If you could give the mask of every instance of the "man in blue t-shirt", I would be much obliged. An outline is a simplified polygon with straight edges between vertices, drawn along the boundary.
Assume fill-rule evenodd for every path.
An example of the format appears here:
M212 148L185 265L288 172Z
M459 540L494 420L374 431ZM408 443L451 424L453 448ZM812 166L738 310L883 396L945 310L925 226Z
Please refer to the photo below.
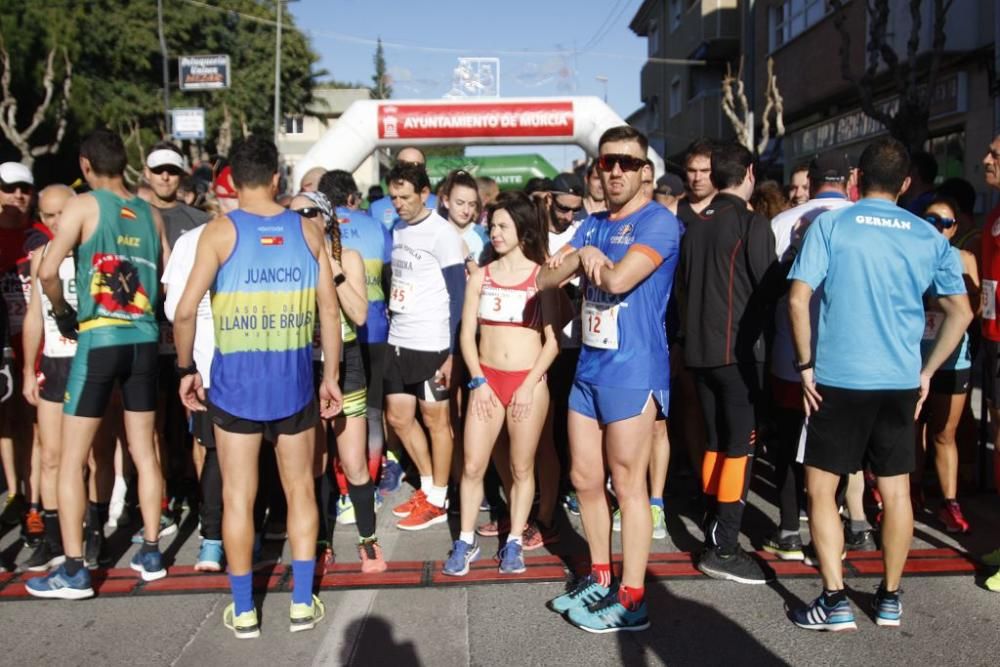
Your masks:
M904 145L887 137L870 145L862 154L858 166L862 199L855 205L824 213L810 226L790 274L789 310L796 355L795 368L801 375L808 422L804 458L812 540L819 559L824 591L809 607L793 612L793 621L802 628L834 631L856 629L853 613L844 591L842 560L844 540L835 496L840 477L868 465L877 478L884 505L882 528L884 577L873 602L877 625L900 626L901 611L899 584L914 529L908 478L914 467L914 419L929 389L930 378L959 343L972 318L960 263L944 237L930 224L896 205L897 197L908 188L910 160ZM920 344L925 324L922 295L933 286L945 317L934 348L921 366ZM822 285L815 359L811 347L810 297Z
M570 243L553 257L538 278L539 289L554 289L578 273L584 278L584 299L582 311L583 345L569 402L569 429L573 479L589 543L592 571L571 590L548 603L576 626L593 633L645 629L649 624L644 595L644 574L651 542L652 522L646 475L649 465L654 421L658 413L666 416L669 400L669 357L663 324L679 253L680 225L672 213L642 195L642 177L651 177L645 136L627 125L608 129L599 140L599 169L609 210L594 214L581 224ZM622 515L623 570L617 591L611 582L610 541L611 516L605 493L605 456L609 466Z
M384 226L386 230L391 231L400 218L393 204L390 196L387 195L370 203L368 211L369 215ZM398 152L396 160L396 164L409 164L423 167L426 163L426 157L420 149L413 147L405 147ZM437 197L433 193L428 196L425 205L427 209L437 210Z

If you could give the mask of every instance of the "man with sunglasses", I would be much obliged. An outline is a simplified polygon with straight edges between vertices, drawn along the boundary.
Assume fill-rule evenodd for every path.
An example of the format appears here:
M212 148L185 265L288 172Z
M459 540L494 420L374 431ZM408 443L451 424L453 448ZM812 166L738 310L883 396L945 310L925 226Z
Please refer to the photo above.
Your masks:
M651 543L652 517L646 482L655 417L667 413L669 394L669 360L664 321L679 251L680 225L674 215L642 194L642 180L650 177L647 137L629 126L610 127L600 138L598 164L609 210L586 218L567 247L551 258L538 277L539 289L553 289L578 274L584 279L582 348L569 401L568 418L573 479L589 544L592 571L570 591L548 602L551 610L566 614L569 622L589 632L637 631L650 627L643 590L645 570ZM623 570L619 587L612 586L610 533L612 520L605 489L605 459L608 463L622 518Z
M183 178L188 172L186 160L178 147L170 142L159 142L153 146L146 160L144 176L153 193L151 204L159 210L166 229L167 239L172 247L180 235L207 222L211 218L208 213L191 207L179 200L178 195Z
M370 203L368 214L377 221L381 222L386 229L392 230L400 218L398 213L393 204L391 196L387 195ZM425 167L426 163L426 157L420 149L413 147L404 147L398 152L395 164ZM433 192L427 196L426 207L431 210L437 210L437 197Z

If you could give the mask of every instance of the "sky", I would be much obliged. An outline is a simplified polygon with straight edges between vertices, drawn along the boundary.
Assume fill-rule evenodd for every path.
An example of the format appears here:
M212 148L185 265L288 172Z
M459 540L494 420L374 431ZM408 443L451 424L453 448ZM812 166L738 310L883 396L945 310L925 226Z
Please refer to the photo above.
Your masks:
M498 2L438 0L419 2L399 0L295 0L286 4L298 27L310 37L313 49L321 56L319 66L337 80L371 85L376 38L381 37L396 99L443 98L451 86L451 76L459 57L498 57L500 61L500 97L584 95L605 96L605 86L609 105L624 119L641 105L639 77L646 53L646 42L627 28L642 0L504 0ZM576 146L469 147L466 154L474 155L539 151L559 170L569 168L573 160L584 156ZM596 77L607 77L606 85Z

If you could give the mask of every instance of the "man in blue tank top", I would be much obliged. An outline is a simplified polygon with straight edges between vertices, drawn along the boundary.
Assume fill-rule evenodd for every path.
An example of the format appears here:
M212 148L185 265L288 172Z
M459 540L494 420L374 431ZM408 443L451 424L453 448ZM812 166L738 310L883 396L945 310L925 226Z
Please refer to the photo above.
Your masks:
M341 409L341 393L338 387L340 348L339 308L330 265L323 254L322 231L273 201L278 182L278 154L273 142L252 136L231 151L232 176L237 189L240 209L209 222L199 241L195 265L174 316L181 401L192 411L206 411L214 424L224 492L223 539L234 601L223 612L223 623L239 638L258 637L260 630L252 595L253 504L257 489L258 453L264 436L275 445L288 506L287 532L291 548L294 584L290 614L290 629L294 632L313 628L324 614L324 605L312 592L318 522L312 471L316 443L315 430L319 417L332 418ZM192 356L198 303L211 287L216 346L207 396ZM317 307L325 359L317 409L313 386L312 343Z

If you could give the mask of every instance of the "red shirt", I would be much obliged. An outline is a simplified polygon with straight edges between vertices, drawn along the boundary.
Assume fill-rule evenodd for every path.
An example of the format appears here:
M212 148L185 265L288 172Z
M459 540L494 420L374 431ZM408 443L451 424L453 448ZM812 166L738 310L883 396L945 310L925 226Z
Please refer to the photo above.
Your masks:
M1000 342L1000 322L997 318L997 290L1000 279L1000 204L989 213L982 235L982 330L984 337L990 340Z

